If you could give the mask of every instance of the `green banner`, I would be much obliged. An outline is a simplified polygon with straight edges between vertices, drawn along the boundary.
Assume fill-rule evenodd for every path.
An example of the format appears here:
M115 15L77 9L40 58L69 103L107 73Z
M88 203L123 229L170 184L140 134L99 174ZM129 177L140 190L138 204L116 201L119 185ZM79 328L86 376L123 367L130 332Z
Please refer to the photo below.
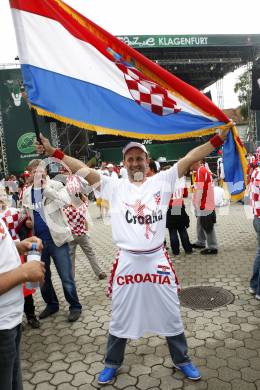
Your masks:
M21 74L19 69L0 70L0 104L6 149L8 168L9 173L18 174L22 173L28 164L29 161L36 158L39 158L35 151L35 134L30 110L20 91L21 81ZM49 123L45 121L44 117L37 117L40 130L45 136L50 137Z
M220 35L140 35L118 36L118 38L128 45L135 48L164 47L184 47L223 46L255 46L260 47L260 35L258 34L245 35L237 34L235 35L231 34L227 35L223 35L219 34Z

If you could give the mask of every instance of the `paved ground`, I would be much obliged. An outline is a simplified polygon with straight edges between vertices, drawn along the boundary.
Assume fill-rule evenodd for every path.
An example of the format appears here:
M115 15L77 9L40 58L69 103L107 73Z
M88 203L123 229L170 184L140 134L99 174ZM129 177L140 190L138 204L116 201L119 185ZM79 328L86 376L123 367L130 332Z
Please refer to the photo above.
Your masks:
M182 254L173 260L177 272L183 287L201 285L221 286L231 291L236 296L233 304L211 311L193 310L182 307L182 313L185 325L190 354L202 372L202 381L195 383L183 379L183 374L174 371L164 338L152 336L129 342L127 346L124 364L115 382L111 385L106 386L106 390L113 389L123 389L132 390L136 389L169 390L174 389L197 390L202 389L215 390L260 390L260 303L248 294L247 290L256 244L256 240L252 225L252 220L247 219L243 206L236 204L229 208L223 208L216 227L220 248L218 256L201 256L198 251L189 257ZM22 360L24 383L24 390L67 390L71 389L92 390L99 388L96 377L102 367L110 313L110 301L105 295L106 281L98 281L93 274L88 263L82 254L78 252L76 277L79 296L83 306L83 315L77 323L69 324L66 320L68 310L55 269L53 275L61 306L59 313L43 321L40 330L32 330L26 325L23 333L22 350ZM90 208L94 223L91 234L94 247L104 269L108 272L115 253L115 248L111 241L110 227L97 220L97 211L94 203ZM191 216L191 228L189 229L191 240L195 240L195 219ZM45 307L38 292L36 293L37 313Z

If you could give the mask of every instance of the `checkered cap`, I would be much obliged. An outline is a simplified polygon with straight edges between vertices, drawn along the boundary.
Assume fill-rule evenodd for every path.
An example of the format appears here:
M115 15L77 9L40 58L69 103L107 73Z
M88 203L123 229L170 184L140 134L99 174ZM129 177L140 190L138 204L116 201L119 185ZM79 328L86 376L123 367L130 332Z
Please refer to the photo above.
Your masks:
M85 179L78 175L69 175L66 182L66 187L67 191L71 194L73 194L81 192L85 194L88 194L90 191L90 187Z

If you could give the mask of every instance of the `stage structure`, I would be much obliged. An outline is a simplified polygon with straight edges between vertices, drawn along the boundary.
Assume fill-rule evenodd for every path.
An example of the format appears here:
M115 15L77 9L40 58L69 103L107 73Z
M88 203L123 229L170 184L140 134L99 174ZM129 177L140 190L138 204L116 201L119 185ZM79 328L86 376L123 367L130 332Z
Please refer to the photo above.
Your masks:
M10 68L1 67L0 72L0 104L1 118L0 122L1 152L1 173L7 175L8 173L21 174L27 166L29 161L38 157L35 151L35 147L34 142L36 138L33 125L31 113L28 105L22 96L20 89L22 83L20 69L16 67ZM50 127L43 117L39 117L38 120L40 131L48 137L50 137Z

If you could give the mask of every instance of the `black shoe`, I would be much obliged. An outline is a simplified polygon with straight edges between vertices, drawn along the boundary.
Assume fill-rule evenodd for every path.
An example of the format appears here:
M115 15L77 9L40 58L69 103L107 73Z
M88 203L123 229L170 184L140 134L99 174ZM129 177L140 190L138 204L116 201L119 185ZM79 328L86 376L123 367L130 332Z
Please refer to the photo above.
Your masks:
M71 310L68 316L68 321L70 322L74 322L78 320L81 315L81 310Z
M216 254L218 253L218 249L211 249L207 248L203 250L200 252L200 254L205 255L211 255Z
M102 280L107 278L107 274L103 271L98 275L99 280Z
M205 248L205 245L199 245L195 243L190 245L192 246L190 247L197 249L201 249Z
M193 252L192 248L191 250L187 251L185 251L185 254L188 255L192 254Z
M44 319L50 316L59 311L59 308L53 309L52 309L47 306L46 307L39 315L39 319Z
M36 329L40 327L40 321L36 318L35 314L34 316L28 317L27 320L28 324L34 329Z

